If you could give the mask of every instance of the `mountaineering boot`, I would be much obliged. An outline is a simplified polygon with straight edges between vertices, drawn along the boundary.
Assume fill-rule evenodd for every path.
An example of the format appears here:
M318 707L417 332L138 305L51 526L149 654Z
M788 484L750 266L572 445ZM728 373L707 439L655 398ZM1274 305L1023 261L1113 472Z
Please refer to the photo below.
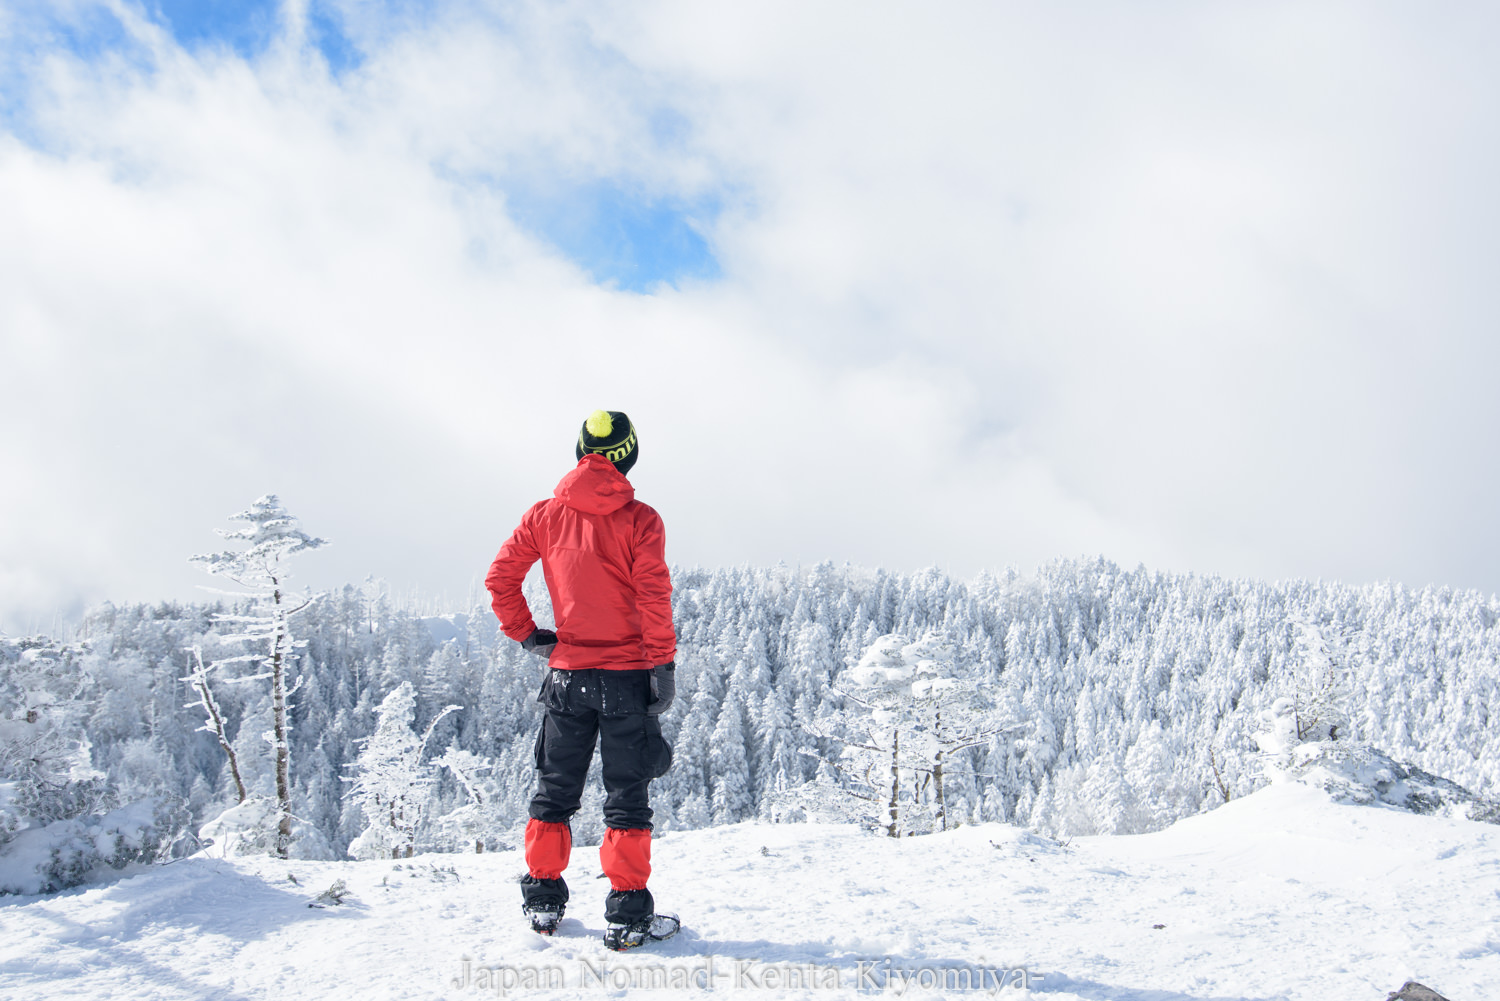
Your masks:
M523 904L523 914L530 919L532 930L542 935L552 935L556 930L565 912L565 906L561 904L551 904L543 902L535 905L529 904Z
M628 924L609 923L603 938L604 945L614 951L624 951L638 947L649 941L662 941L675 935L680 928L680 922L676 915L655 914Z
M541 879L528 875L521 880L523 896L522 913L530 920L532 930L548 936L554 933L564 914L569 892L565 882L561 879Z

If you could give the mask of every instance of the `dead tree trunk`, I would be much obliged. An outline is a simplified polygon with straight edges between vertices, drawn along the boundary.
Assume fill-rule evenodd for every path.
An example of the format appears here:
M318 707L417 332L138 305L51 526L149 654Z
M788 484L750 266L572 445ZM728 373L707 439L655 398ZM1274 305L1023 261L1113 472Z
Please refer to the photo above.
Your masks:
M228 739L224 720L209 685L206 668L203 662L200 649L194 645L193 652L196 662L196 669L188 679L195 689L208 716L207 725L201 729L214 734L221 747L226 754L236 788L239 803L244 803L247 793L241 776L235 751Z
M289 774L289 751L285 673L286 648L288 635L287 617L278 583L273 579L273 592L272 691L273 733L275 757L275 782L279 816L274 854L281 859L288 859L292 836L292 819Z
M899 771L899 730L893 731L891 759L891 796L889 802L889 823L887 829L888 837L899 838L899 792L900 788Z
M946 831L946 814L945 793L943 781L943 753L940 748L936 753L935 764L932 772L935 800L937 807L937 817L940 830Z

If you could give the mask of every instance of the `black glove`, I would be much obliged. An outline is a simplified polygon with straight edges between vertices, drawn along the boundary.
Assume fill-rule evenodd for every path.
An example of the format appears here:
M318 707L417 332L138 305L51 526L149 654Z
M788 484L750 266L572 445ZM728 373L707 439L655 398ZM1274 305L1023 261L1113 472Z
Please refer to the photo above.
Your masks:
M656 698L646 709L648 715L660 715L669 709L675 699L675 661L653 667L651 682Z
M536 628L521 644L524 650L535 653L545 657L549 656L557 641L556 633L551 630Z

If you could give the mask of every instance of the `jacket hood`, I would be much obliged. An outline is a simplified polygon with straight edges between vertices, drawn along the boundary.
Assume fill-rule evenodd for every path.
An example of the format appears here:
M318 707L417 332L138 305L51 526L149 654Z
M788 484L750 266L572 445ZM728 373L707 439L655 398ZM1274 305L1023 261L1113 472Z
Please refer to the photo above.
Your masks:
M634 489L625 476L619 472L611 462L601 454L586 454L573 470L566 474L554 490L554 496L568 507L589 514L609 514L621 508L634 499Z

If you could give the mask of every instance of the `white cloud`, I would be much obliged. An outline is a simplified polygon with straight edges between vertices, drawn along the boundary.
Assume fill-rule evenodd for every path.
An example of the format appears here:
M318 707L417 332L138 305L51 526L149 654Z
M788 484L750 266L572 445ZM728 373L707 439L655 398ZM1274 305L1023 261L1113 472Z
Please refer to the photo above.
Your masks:
M644 438L636 485L668 517L673 559L690 563L850 560L908 568L934 563L962 572L1082 553L1208 572L1436 581L1496 590L1497 538L1488 506L1498 413L1487 384L1495 359L1496 73L1482 44L1494 16L1475 6L1439 24L1381 5L1137 8L663 3L452 7L403 23L351 4L345 23L367 51L362 67L331 80L309 54L277 46L251 65L222 52L190 57L144 26L151 69L54 53L29 78L27 142L0 136L0 325L7 488L0 496L0 602L13 625L81 594L115 599L183 595L196 580L184 557L211 544L220 518L270 489L337 545L308 559L308 580L329 584L370 574L459 596L524 509L567 468L574 426L596 405L630 410ZM726 206L707 232L724 277L644 297L593 286L581 268L514 223L507 198L596 181Z

